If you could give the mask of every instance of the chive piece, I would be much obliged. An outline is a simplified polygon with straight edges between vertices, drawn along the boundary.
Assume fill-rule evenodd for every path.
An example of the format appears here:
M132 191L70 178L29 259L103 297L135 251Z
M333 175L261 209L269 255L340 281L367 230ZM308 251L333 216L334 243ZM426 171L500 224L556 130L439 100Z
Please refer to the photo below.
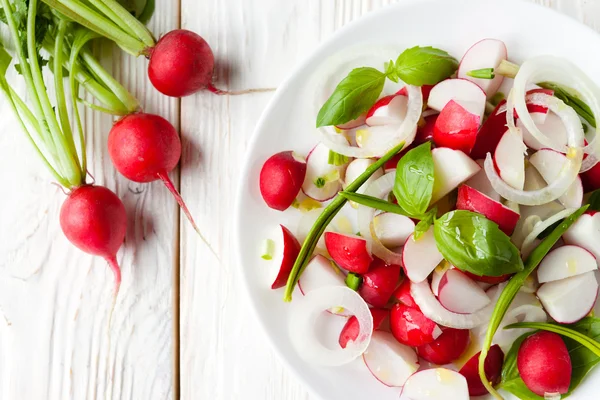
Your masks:
M317 188L321 188L325 186L326 182L325 178L322 177L318 177L314 182L314 184Z
M338 153L333 151L334 150L330 150L329 153L328 160L328 164L336 166L341 166L349 162L349 158L346 156Z
M509 78L514 78L518 72L520 68L521 67L517 64L511 63L510 61L506 60L502 60L498 67L495 69L495 73Z
M362 283L363 278L359 275L351 272L346 276L345 282L347 286L351 289L355 291L358 291Z
M274 252L275 252L275 242L271 239L265 239L262 244L261 258L265 260L272 260Z
M302 273L306 267L320 238L324 232L327 226L346 203L347 199L341 196L336 196L323 211L316 221L305 239L298 256L290 273L284 293L284 301L289 302L292 300L292 293ZM401 142L373 164L366 169L360 176L347 186L346 192L355 192L378 170L404 147L404 142Z
M472 70L467 72L467 75L474 78L483 79L495 79L494 68L484 68L482 69Z

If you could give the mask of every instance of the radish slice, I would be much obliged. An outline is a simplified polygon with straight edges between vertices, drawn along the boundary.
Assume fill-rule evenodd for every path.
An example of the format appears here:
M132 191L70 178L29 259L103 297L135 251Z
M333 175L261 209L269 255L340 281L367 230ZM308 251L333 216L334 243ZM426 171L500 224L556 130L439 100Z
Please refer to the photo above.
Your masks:
M413 282L417 283L426 280L429 275L443 259L442 255L439 251L436 244L433 227L432 227L417 240L414 239L414 235L411 234L405 242L402 257L402 261L407 277Z
M329 149L322 143L318 143L307 156L307 168L305 180L302 186L302 190L306 196L318 201L325 201L334 197L341 188L340 179L340 174L341 168L329 163Z
M507 235L511 235L515 228L519 219L519 214L497 201L495 201L476 190L466 185L461 185L459 188L456 206L457 210L467 210L482 214L487 218L498 224L500 229Z
M543 284L538 290L537 295L546 310L553 319L560 323L573 323L578 321L590 313L596 301L598 293L598 285L594 271L592 271L565 279L551 282Z
M374 217L373 222L373 226L376 236L385 247L390 248L400 247L404 245L409 236L414 232L415 224L413 220L405 216L388 212L384 212Z
M461 314L471 314L487 306L491 301L482 288L478 286L476 282L469 278L457 269L451 269L446 272L439 283L439 293L438 297L441 304L450 311Z
M407 85L408 102L406 116L401 124L369 127L363 131L368 133L369 138L366 138L360 147L354 147L337 139L339 136L332 127L323 127L319 128L322 142L329 148L336 152L350 157L363 158L380 157L404 140L406 148L414 141L417 129L417 125L422 112L423 102L423 98L421 88L415 86Z
M550 149L541 149L530 157L529 161L541 175L546 182L550 183L557 179L557 178L568 161L566 156L560 153ZM583 199L583 186L580 177L577 176L566 192L557 199L566 207L569 208L577 208L581 206Z
M289 331L292 343L301 357L311 363L327 366L339 366L349 363L365 352L370 342L373 330L373 318L366 302L354 290L340 286L316 288L303 297L296 299L291 305L289 324ZM356 317L359 323L360 331L356 340L348 342L345 348L338 347L332 348L325 347L318 337L315 328L316 320L322 312L334 307L339 307L345 309Z
M284 226L280 224L281 235L276 235L276 238L274 248L278 255L272 260L273 264L279 266L278 272L276 277L272 284L271 289L277 289L283 287L287 282L288 278L301 247L299 242L289 230Z
M470 314L460 314L449 311L439 302L432 292L428 282L423 280L423 282L411 284L411 293L415 301L425 316L437 323L444 326L460 329L471 329L480 325L488 323L496 302L505 284L501 284L491 289L490 288L491 300L489 305L474 313Z
M341 130L349 130L357 128L365 124L366 117L366 113L359 116L359 117L344 124L338 125L335 127Z
M471 178L467 180L464 184L478 191L493 200L498 202L501 200L501 196L494 190L484 170L483 171L484 164L484 160L476 160L476 163L480 166L481 170Z
M559 212L543 221L537 223L529 234L524 240L521 249L522 256L525 257L532 251L535 246L535 241L540 233L555 223L569 216L574 213L577 209L571 208L573 209L566 209L560 212Z
M351 272L362 274L368 271L370 265L373 260L369 246L365 239L355 235L351 235L334 232L326 232L324 235L327 249L333 260L341 267Z
M507 183L515 189L522 190L524 186L525 174L524 175L525 163L525 153L527 149L523 141L521 136L517 133L507 130L500 140L494 154L494 161L501 177L503 181Z
M596 258L597 262L600 262L600 242L598 239L600 236L600 213L596 213L586 212L567 230L563 236L566 243L579 246L591 252Z
M561 119L557 115L552 112L548 112L546 113L531 113L531 117L538 128L545 133L552 142L560 145L565 149L567 145L567 131ZM544 147L527 129L519 119L517 122L517 127L521 130L525 144L529 147L535 150L539 150Z
M434 183L431 204L433 204L456 188L462 183L472 177L480 171L480 167L469 157L461 151L440 147L432 150L432 155L434 166Z
M375 163L375 160L371 159L355 159L349 163L346 169L344 183L344 189L351 183L358 178L361 174L365 172L368 167ZM362 194L371 183L382 176L383 176L383 171L380 169L373 173L369 179L355 192Z
M401 255L390 250L384 245L376 235L377 231L374 221L376 210L370 207L358 205L358 221L359 231L361 235L370 247L373 254L381 259L387 264L401 264ZM370 184L364 194L382 199L386 197L393 189L395 178L395 172L389 172Z
M582 100L590 107L595 118L600 118L600 91L595 83L575 65L565 59L551 56L538 56L529 59L522 64L515 78L512 91L514 95L514 108L518 112L520 120L530 133L544 146L566 153L566 149L558 143L553 142L536 127L535 123L527 111L525 100L527 88L530 82L552 81L572 89L580 95ZM567 129L570 147L583 147L583 132L580 120L572 120L568 122L563 118L563 122ZM590 155L582 167L582 172L592 167L598 160L600 153L600 140L596 140L600 131L600 126L598 126L593 140L584 148L584 152ZM556 98L540 93L531 95L536 99L556 105L562 103ZM507 105L508 113L512 115L513 104L509 101ZM567 113L574 112L570 106L559 109ZM547 107L560 116L561 113L551 107ZM572 134L577 135L577 141L573 140Z
M303 295L322 287L345 286L345 277L341 270L332 264L330 260L321 255L315 255L307 265L305 270L298 281L298 285Z
M480 79L471 77L466 74L470 71L485 68L497 68L500 63L508 58L506 46L502 41L495 39L483 39L475 44L466 52L461 61L457 73L458 78L466 79L476 84L486 93L488 98L493 96L501 85L504 79L502 75L497 74L493 79Z
M440 112L452 99L473 114L478 115L481 122L484 114L486 99L486 94L481 88L469 80L463 79L447 79L435 85L431 90L427 104L431 108Z
M390 332L375 331L372 336L370 345L363 354L363 359L367 367L375 378L388 387L398 387L403 386L407 379L418 370L419 366L418 358L413 349L398 342Z
M408 104L408 98L404 95L391 95L383 98L378 101L375 104L367 114L365 123L370 126L390 125L402 123L406 116Z
M544 283L564 279L598 269L597 268L596 260L593 254L581 247L571 245L567 245L556 249L549 252L539 265L537 273L539 283Z
M439 285L442 278L448 270L455 267L445 260L439 264L434 270L432 274L431 285L431 289L435 296L439 296Z
M420 371L411 376L406 382L402 391L401 400L465 400L469 399L469 393L466 378L458 372L444 368L434 368Z

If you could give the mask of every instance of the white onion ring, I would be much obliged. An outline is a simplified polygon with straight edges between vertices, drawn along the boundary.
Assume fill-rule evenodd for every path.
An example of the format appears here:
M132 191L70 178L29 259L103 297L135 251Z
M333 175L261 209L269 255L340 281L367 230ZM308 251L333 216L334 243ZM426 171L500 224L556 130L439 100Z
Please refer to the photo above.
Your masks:
M338 366L346 364L358 357L367 349L371 339L373 328L373 319L367 304L357 292L345 286L327 286L309 291L305 296L297 298L292 304L292 310L290 310L289 330L291 341L300 356L309 362L325 366ZM342 307L356 317L359 323L360 330L357 339L349 342L345 348L340 347L332 349L323 345L315 333L315 323L321 313L333 307Z
M333 127L323 127L319 128L322 142L329 148L337 153L351 157L362 158L380 157L386 153L401 142L404 141L406 147L414 141L416 135L417 127L422 112L423 100L421 89L422 88L410 85L406 85L408 96L407 112L405 118L400 125L379 126L365 127L364 129L369 131L369 135L390 135L390 130L394 131L389 141L382 145L375 147L355 147L345 143L336 142L333 138L339 135Z
M482 309L470 314L460 314L452 312L445 308L441 304L432 292L429 282L426 280L421 283L411 283L411 294L424 315L433 321L441 325L458 329L471 329L489 322L491 316L501 292L506 284L501 284L494 288L495 293L493 294L491 303Z
M521 247L521 254L528 254L533 250L532 246L534 243L537 236L541 233L547 228L558 221L569 216L574 213L578 209L574 208L570 208L561 211L557 213L543 221L536 224L535 225L530 233L525 238Z
M543 134L535 124L527 110L526 101L526 92L528 84L544 81L552 81L570 88L574 90L581 95L582 99L590 108L596 120L600 120L600 90L592 80L575 65L564 59L551 56L537 56L529 59L522 64L515 78L513 87L515 107L523 124L536 139L545 146L558 150L549 138ZM582 172L592 167L600 156L600 142L598 138L600 131L600 124L597 124L594 137L584 149L585 153L590 155L582 167ZM508 111L512 105L507 103ZM543 94L538 93L534 96Z
M368 206L358 205L358 225L360 233L370 247L373 254L381 259L388 265L401 265L401 255L386 248L377 237L372 227L372 222L375 216L377 210ZM396 171L392 171L385 174L371 183L367 188L364 193L366 195L383 199L393 190L395 179Z

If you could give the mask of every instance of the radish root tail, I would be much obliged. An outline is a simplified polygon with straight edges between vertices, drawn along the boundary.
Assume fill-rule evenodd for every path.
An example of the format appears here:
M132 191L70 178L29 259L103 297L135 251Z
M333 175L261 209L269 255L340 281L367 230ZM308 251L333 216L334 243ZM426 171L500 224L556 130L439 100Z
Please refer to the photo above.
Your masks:
M210 84L205 88L214 94L221 95L240 95L258 93L272 92L276 90L276 88L263 88L249 89L236 91L232 91L222 90L215 87L211 84Z
M219 260L219 256L207 240L203 235L196 224L190 212L177 189L174 186L167 173L166 172L157 174L174 197L183 212L198 235L215 257Z
M114 274L115 285L113 293L113 297L108 319L108 334L110 338L110 328L111 326L113 313L116 305L116 302L120 288L121 282L121 270L116 258L117 257L113 255L113 256L105 258Z

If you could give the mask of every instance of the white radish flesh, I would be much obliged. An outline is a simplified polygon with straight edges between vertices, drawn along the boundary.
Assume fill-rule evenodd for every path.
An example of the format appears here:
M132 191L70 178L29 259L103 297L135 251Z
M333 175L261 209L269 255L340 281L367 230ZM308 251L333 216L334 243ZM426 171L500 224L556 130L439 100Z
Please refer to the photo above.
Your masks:
M403 254L403 264L407 277L413 282L423 282L429 275L444 258L437 248L433 230L433 226L427 231L416 241L413 235L409 236L404 245Z
M432 150L432 155L434 166L434 183L431 204L433 204L456 188L462 183L471 178L481 170L480 166L464 153L460 151L447 148L436 148Z
M482 122L485 109L486 95L482 89L471 81L464 79L447 79L433 86L430 93L427 105L434 110L440 111L445 107L447 103L453 100L473 114L478 115Z
M298 280L298 285L301 291L305 295L311 291L326 286L345 286L345 277L341 270L332 264L330 260L321 255L315 255L308 264L299 281Z
M420 371L411 376L406 382L402 390L401 400L465 400L469 399L469 394L467 382L464 376L457 372L446 368L434 368Z
M480 79L471 77L466 74L470 71L486 68L497 68L502 61L507 59L507 50L506 45L502 41L495 39L483 39L472 46L464 55L460 63L457 74L458 78L466 79L476 84L486 93L488 98L493 96L501 85L503 81L504 77L498 74L492 79Z
M598 290L598 284L596 279L595 272L592 271L561 280L545 283L538 290L537 295L545 309L552 318L560 323L574 323L585 317L592 309L596 301Z
M501 200L501 196L494 190L488 178L483 169L484 164L484 160L476 160L476 162L479 166L482 169L471 178L466 181L465 184L470 187L477 190L491 199L499 202Z
M541 149L530 157L529 161L537 170L547 183L551 183L557 179L567 161L567 157L563 154L553 150L547 149ZM577 208L581 206L583 199L583 187L581 179L578 175L566 192L557 199L567 208Z
M398 342L391 333L382 331L375 331L372 336L369 346L363 355L363 359L367 367L375 378L385 385L391 387L398 387L403 386L407 379L418 370L419 366L418 358L413 349Z
M596 258L598 263L600 260L600 240L597 239L600 238L600 213L586 213L579 218L565 233L563 237L566 243L579 246L591 252Z
M373 222L373 227L377 237L383 245L390 249L403 246L410 235L414 232L415 224L411 219L405 216L389 212L385 212L374 217Z
M530 114L536 125L539 129L555 143L559 144L566 147L567 145L567 131L561 119L553 112L550 111L546 113L532 113ZM535 150L539 150L545 147L525 128L525 127L519 119L517 122L517 127L520 128L523 134L523 139L526 145Z
M596 259L590 252L580 247L572 245L568 245L557 248L548 253L540 264L537 273L539 283L544 283L568 278L588 272L592 271L597 269Z
M370 166L376 162L372 159L355 159L349 163L346 169L344 183L343 187L345 188L351 183L359 177ZM366 188L374 181L383 175L382 169L379 169L372 174L369 178L356 192L360 194L363 194Z
M341 168L335 165L329 164L329 149L324 144L320 143L307 155L307 167L306 176L302 188L305 195L317 201L325 201L330 199L335 196L341 187L339 176Z
M522 138L515 133L507 130L502 137L494 153L494 161L500 176L504 181L514 188L521 190L524 188L525 174L525 153L527 149L523 142Z
M487 306L491 301L482 288L477 285L477 283L458 270L453 269L446 271L439 284L439 292L438 297L441 304L450 311L462 314L471 314Z
M390 102L375 109L373 113L369 112L370 115L366 118L366 124L370 126L375 126L399 124L405 119L407 110L408 102L407 96L401 95L397 95L392 98Z

